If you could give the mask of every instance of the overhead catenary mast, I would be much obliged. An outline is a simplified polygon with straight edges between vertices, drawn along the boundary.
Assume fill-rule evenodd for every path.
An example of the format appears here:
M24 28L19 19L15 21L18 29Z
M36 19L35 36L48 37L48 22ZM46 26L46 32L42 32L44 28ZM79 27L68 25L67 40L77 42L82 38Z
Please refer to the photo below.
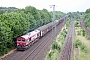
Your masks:
M52 20L52 37L53 43L56 37L56 29L55 18L55 5L50 5L51 8L53 8L52 15L53 15Z

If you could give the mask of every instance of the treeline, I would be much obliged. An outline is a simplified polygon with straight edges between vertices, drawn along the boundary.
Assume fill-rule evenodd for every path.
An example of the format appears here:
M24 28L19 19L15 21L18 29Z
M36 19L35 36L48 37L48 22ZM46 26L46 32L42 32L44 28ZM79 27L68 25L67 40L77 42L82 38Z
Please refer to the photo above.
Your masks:
M89 29L90 27L90 8L86 10L83 16L83 21L84 19L85 24Z
M13 12L19 9L15 7L0 7L0 14Z
M24 8L26 9L18 9L15 11L5 12L1 14L0 15L0 55L2 55L6 53L12 49L16 46L15 42L17 37L22 35L39 27L48 23L52 21L52 14L45 9L41 10L36 9L36 8L31 6L27 6L27 7ZM61 17L64 16L64 13L60 14L62 15L58 15L58 17L56 19Z
M64 14L66 13L64 13L60 11L55 11L55 19L57 20L66 15Z
M72 19L79 19L81 15L82 16L84 13L85 12L81 12L77 11L78 12L71 12L67 13L69 18Z

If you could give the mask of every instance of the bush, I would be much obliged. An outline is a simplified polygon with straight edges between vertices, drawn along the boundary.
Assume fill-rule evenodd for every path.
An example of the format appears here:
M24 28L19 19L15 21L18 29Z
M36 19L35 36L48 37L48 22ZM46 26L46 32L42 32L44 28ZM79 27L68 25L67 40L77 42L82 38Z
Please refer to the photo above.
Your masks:
M65 29L64 29L62 33L61 31L61 36L62 34L65 39L67 32Z
M61 50L61 47L59 43L55 41L52 46L52 49L55 49L59 51Z
M46 58L45 60L51 60L52 56L54 53L55 52L51 50L51 51L47 53Z
M75 48L76 48L80 47L83 52L87 53L88 49L83 43L82 45L82 43L79 39L75 41Z
M65 36L67 33L66 29L65 28L64 30Z
M82 34L84 37L86 33L84 29L82 30Z
M83 52L87 53L88 49L86 46L82 44L81 49Z
M45 60L57 60L57 59L59 56L59 52L56 50L51 50L47 55Z
M80 40L79 39L75 41L75 48L78 48L78 46L82 46L82 44Z
M76 22L75 27L79 27L79 22Z
M54 52L52 50L48 55L49 58L51 58L51 56L52 56Z

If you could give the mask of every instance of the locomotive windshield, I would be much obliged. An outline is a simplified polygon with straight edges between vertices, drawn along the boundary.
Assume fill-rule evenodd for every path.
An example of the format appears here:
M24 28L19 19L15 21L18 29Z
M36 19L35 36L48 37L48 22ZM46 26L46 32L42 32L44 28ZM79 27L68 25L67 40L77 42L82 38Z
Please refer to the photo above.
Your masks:
M25 42L25 40L22 40L22 42Z
M19 42L25 42L25 40L16 40Z
M18 40L16 41L20 41L22 40Z

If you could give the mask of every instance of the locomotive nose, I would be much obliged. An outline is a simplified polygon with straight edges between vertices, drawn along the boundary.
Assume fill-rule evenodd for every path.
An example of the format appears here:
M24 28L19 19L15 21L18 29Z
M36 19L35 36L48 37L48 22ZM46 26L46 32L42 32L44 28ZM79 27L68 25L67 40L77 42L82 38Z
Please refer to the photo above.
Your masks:
M21 46L24 44L20 43L18 44Z
M25 50L26 48L25 43L18 43L17 48L17 50Z
M26 44L27 43L19 42L17 45L21 46L25 46Z

